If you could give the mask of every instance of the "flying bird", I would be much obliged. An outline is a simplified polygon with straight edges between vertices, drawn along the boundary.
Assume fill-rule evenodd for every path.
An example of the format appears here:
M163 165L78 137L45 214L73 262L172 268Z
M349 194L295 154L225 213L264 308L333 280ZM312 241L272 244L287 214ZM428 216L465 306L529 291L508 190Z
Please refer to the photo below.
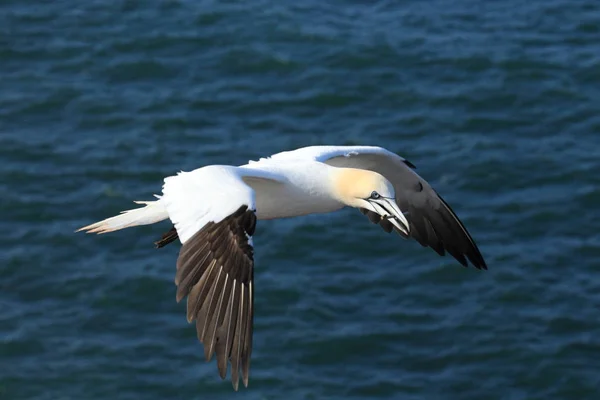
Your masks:
M195 320L198 339L203 344L206 361L210 361L215 353L219 374L223 380L231 363L231 379L234 390L238 390L240 371L244 387L248 386L250 361L252 349L254 309L254 248L252 239L258 220L293 217L317 213L329 213L347 206L357 209L388 233L394 231L404 238L412 238L425 247L430 247L440 255L450 254L466 268L469 263L477 269L487 269L486 263L471 235L450 207L423 178L418 175L409 161L381 147L369 146L313 146L280 153L239 166L211 165L165 178L161 194L153 201L135 201L143 206L87 226L77 230L101 234L135 226L153 224L169 218L174 226L154 244L160 248L178 239L182 243L176 265L175 283L177 303L187 296L187 319L189 323Z

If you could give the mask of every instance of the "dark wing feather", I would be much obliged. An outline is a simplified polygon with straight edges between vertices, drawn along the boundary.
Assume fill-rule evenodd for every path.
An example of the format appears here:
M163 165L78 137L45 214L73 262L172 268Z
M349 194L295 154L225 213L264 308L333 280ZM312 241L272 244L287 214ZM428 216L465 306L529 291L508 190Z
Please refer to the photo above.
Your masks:
M467 230L451 208L429 185L425 183L422 191L411 190L405 191L397 189L396 201L402 211L405 212L410 225L410 236L416 239L421 245L430 247L442 256L447 252L467 268L467 258L477 269L488 269L485 261L473 239Z
M196 320L198 339L203 343L205 357L208 362L216 352L218 370L221 378L225 378L227 371L227 360L232 364L231 378L234 389L238 390L240 368L244 385L248 386L249 367L252 348L253 320L253 273L254 269L253 248L249 239L255 230L256 220L255 213L246 206L242 206L234 213L218 223L209 223L182 245L177 263L175 282L177 286L177 302L187 295L187 315L188 321Z
M178 234L175 227L173 226L170 230L162 235L161 239L155 242L154 243L156 247L157 248L161 248L174 241L178 238Z
M396 201L400 209L404 212L409 223L410 230L409 235L423 246L431 248L442 256L448 253L464 266L468 266L467 259L475 267L479 269L487 269L487 265L476 244L463 224L451 208L435 190L413 170L414 166L398 156L382 149L375 149L370 152L359 153L354 152L324 160L325 163L333 166L368 169L382 174L394 185L396 193ZM361 210L373 223L377 223L385 230L389 232L393 229L405 237L403 233L392 227L390 223L384 219L377 218L376 214L366 210Z

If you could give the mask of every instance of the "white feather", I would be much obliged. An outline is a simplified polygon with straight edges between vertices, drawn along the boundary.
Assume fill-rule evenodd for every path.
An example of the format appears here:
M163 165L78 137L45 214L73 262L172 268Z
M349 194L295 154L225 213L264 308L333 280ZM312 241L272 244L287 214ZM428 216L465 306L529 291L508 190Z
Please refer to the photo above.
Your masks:
M176 227L180 241L184 243L209 222L219 222L234 212L242 205L246 205L251 209L255 209L255 199L253 190L243 182L235 167L225 166L208 166L189 172L182 172L175 176L168 177L164 180L162 200L168 213L169 217Z

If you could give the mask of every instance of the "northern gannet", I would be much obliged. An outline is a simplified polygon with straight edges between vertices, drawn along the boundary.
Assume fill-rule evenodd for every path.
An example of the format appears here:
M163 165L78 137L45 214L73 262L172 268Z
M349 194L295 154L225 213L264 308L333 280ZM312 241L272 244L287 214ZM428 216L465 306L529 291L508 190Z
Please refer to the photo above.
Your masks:
M312 146L276 154L241 166L211 165L165 178L161 196L155 195L156 201L135 201L144 206L84 227L77 230L100 234L135 226L152 224L169 218L174 226L155 243L158 249L179 238L181 244L175 278L177 303L187 295L187 319L189 323L195 320L199 341L203 343L205 358L209 362L215 352L219 374L223 380L227 372L227 362L231 362L231 379L234 389L238 390L240 369L244 386L248 386L250 359L252 350L254 289L254 250L252 238L258 220L292 217L316 213L328 213L348 206L356 208L387 232L395 231L404 238L413 238L423 246L429 246L442 256L447 252L465 267L470 263L478 269L487 269L486 263L470 234L450 207L423 178L418 175L409 161L381 147L367 146Z

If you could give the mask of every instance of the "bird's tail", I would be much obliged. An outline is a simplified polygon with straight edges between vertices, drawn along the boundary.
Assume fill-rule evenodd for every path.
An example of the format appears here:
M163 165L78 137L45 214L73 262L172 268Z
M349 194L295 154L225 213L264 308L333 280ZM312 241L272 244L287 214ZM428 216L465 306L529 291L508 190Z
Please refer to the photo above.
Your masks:
M83 231L100 234L111 232L134 226L145 225L152 224L166 219L169 217L165 207L159 196L155 196L159 199L155 201L133 201L138 204L144 204L144 207L123 211L118 215L106 219L86 226L79 229L75 232Z

